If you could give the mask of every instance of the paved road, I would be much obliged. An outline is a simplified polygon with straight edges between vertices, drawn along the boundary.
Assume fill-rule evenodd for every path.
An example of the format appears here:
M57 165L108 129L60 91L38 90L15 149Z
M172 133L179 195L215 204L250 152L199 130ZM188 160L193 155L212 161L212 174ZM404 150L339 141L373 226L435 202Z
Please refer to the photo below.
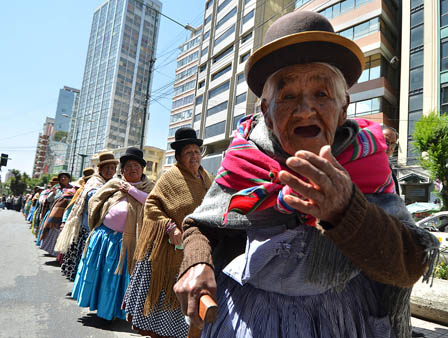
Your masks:
M20 213L0 209L0 272L0 337L29 338L74 338L93 337L97 338L110 337L126 338L140 336L131 332L128 322L120 321L108 325L87 309L79 308L71 298L65 297L66 293L71 291L72 284L61 275L59 266L54 263L56 258L45 256L45 252L34 245L34 238ZM427 338L448 338L448 327L413 318L412 323L417 330L426 334Z
M71 290L72 284L61 275L59 266L54 263L56 258L46 256L44 251L35 246L33 240L34 238L20 213L8 210L0 210L0 227L1 231L0 244L0 337L55 338L74 338L93 337L97 338L110 337L142 337L132 333L129 324L124 321L118 321L108 325L88 309L78 307L75 301L65 296Z

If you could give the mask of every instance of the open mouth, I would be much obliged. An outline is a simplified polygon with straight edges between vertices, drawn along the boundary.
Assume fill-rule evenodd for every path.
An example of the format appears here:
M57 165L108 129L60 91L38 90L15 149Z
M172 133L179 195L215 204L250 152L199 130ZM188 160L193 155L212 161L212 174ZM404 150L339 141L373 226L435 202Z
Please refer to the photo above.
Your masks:
M304 126L296 127L294 130L294 134L299 136L304 137L311 138L316 136L320 133L321 129L321 128L316 125L310 125L308 126Z

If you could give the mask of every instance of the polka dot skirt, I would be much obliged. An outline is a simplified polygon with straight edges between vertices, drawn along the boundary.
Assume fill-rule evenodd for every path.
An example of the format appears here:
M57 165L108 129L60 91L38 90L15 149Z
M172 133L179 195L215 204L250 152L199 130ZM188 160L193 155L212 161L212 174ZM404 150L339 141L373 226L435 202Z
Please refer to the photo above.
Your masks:
M89 234L89 230L81 226L79 237L78 235L78 240L73 242L71 246L67 252L64 256L63 262L61 266L61 270L62 274L68 278L72 283L75 279L79 263L84 249L85 243L87 239Z
M150 283L150 279L152 268L151 262L147 258L137 263L124 298L125 308L126 312L132 319L132 325L137 329L145 331L151 331L163 336L176 337L180 338L187 337L189 327L181 310L180 307L173 310L169 309L162 309L161 305L164 297L164 292L162 295L162 299L156 310L152 311L148 316L143 316L143 310Z

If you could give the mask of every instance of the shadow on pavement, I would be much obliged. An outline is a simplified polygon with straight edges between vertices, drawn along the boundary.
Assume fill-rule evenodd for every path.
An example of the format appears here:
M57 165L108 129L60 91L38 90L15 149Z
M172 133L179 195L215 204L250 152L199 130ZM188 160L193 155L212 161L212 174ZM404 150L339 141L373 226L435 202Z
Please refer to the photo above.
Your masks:
M90 313L76 320L84 326L96 328L108 331L135 333L131 328L131 324L124 320L116 319L112 321L109 321L99 317L95 313Z
M62 266L61 265L57 260L52 261L54 260L50 261L44 262L44 265L58 267Z

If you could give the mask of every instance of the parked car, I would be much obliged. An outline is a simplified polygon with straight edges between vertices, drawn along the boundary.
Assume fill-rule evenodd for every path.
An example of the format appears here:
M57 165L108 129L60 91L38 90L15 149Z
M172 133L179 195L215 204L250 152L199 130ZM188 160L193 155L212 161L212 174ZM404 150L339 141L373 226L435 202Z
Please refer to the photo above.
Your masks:
M417 222L417 226L425 229L431 232L438 238L441 243L441 248L448 249L448 211L443 211L441 212L435 213Z

